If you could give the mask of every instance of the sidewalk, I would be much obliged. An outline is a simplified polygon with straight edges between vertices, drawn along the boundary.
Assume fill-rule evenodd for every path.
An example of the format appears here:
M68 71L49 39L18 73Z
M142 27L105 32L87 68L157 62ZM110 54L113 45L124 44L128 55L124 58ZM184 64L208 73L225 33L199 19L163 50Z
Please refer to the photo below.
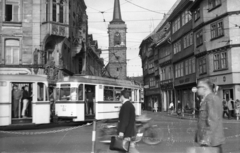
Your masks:
M184 116L178 116L174 111L174 114L170 115L172 114L168 114L168 112L156 112L158 113L150 111L144 111L146 110L142 111L142 114L146 114L150 117L153 115L159 114L159 115L173 118L185 120L197 120L198 118L198 117L197 115L194 119L193 116L192 114L184 114ZM231 118L233 119L224 118L223 121L223 123L240 123L240 120L238 120Z

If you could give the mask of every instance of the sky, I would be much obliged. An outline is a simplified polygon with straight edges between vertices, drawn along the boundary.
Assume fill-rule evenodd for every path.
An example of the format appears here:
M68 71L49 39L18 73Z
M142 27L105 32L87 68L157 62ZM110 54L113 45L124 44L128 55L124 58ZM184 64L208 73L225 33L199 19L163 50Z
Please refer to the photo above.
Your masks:
M141 59L139 55L139 47L143 39L147 37L156 27L160 23L163 18L164 13L166 14L171 8L177 0L120 0L122 21L123 20L127 26L127 72L127 76L131 77L142 76L142 68ZM93 35L93 39L98 41L98 47L103 50L101 56L104 60L104 63L107 64L108 62L108 45L109 41L108 36L107 29L109 22L113 19L113 14L114 0L85 0L87 8L88 22L88 33Z

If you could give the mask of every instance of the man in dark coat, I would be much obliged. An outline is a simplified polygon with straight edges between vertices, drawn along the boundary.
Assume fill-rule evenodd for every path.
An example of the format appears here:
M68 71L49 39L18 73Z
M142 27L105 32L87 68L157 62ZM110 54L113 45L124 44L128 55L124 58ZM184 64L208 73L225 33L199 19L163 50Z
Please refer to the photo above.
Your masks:
M219 153L222 153L222 149L221 145L226 142L225 141L224 132L223 128L222 117L223 109L222 105L222 101L217 95L213 93L212 88L213 85L209 79L203 79L198 82L198 87L197 85L198 91L198 95L202 97L202 100L200 106L200 111L199 118L197 126L196 141L198 143L202 146L209 146L219 148Z
M131 102L129 100L130 94L127 90L123 90L121 93L120 101L122 102L122 106L119 113L118 126L118 130L117 130L119 137L121 137L125 139L130 141L134 137L136 133L135 128L135 117L136 119L135 112L135 108ZM135 148L135 144L131 142L130 149L129 148L129 153L138 153L138 152Z

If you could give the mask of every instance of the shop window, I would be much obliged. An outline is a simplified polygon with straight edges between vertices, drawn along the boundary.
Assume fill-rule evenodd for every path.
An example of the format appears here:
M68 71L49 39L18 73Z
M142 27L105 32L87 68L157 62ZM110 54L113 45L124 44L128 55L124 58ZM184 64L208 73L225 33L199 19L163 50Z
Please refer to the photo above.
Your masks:
M20 22L20 16L21 18L20 13L21 15L20 11L21 7L20 9L21 0L6 0L5 3L5 21L14 22Z
M113 101L114 99L114 93L113 95L114 92L113 87L105 86L104 89L104 100L107 101Z
M20 44L19 40L15 39L6 39L5 42L5 64L12 64L14 65L19 64L20 52Z

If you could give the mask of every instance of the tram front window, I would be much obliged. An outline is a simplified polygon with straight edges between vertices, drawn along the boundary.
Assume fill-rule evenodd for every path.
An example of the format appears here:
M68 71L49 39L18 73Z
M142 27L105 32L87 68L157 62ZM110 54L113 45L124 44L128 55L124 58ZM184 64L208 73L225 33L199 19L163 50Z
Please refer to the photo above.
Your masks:
M77 100L77 96L78 96L77 92L77 88L61 88L57 90L57 99L60 100L68 100L73 101Z

